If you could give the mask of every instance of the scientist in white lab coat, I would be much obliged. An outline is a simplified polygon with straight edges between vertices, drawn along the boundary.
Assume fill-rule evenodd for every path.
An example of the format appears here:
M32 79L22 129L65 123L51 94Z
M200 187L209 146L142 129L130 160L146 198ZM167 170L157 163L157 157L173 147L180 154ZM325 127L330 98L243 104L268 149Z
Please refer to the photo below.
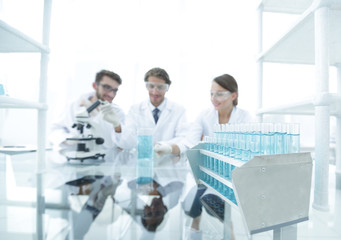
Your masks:
M210 92L211 97L212 107L202 111L192 125L184 141L180 142L176 146L172 146L173 153L179 152L179 149L186 149L191 148L196 145L200 142L203 136L213 136L214 130L214 126L217 124L236 123L251 122L254 120L250 113L244 110L237 107L238 103L238 85L235 79L231 75L227 74L224 74L213 79Z
M95 129L98 135L104 139L104 148L111 148L117 146L117 142L119 141L121 129L120 124L124 122L125 116L124 112L122 111L120 107L113 103L113 101L118 91L119 87L122 83L122 81L119 75L111 71L103 70L96 74L95 82L92 85L94 91L83 95L75 101L68 105L59 118L52 124L51 131L49 138L54 147L66 147L69 145L75 144L75 141L66 141L66 138L76 137L79 135L78 131L71 126L76 122L76 115L81 111L83 111L96 101L101 99L106 104L102 104L90 113L90 118L96 125L97 129Z
M124 149L130 149L136 147L137 141L137 132L139 128L153 128L154 151L157 153L167 154L173 152L172 145L180 141L185 137L187 130L187 120L185 108L178 104L169 100L165 96L171 85L171 81L167 72L161 68L153 68L146 73L144 79L147 91L149 95L149 99L132 106L127 116L124 127L122 125L122 136L118 146ZM176 153L178 154L182 152L181 147L177 147Z

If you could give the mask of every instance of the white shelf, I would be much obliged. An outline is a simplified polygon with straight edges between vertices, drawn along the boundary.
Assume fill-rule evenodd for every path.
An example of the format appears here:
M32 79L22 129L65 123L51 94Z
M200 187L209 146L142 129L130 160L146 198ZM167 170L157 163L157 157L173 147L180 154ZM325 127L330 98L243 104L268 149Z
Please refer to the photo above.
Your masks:
M0 20L0 52L4 53L23 52L32 52L45 53L49 53L49 49L48 47L43 45L31 38L4 22L4 21Z
M299 0L301 1L295 0L284 0L286 1L280 0L263 0L259 2L261 3L259 4L263 4L264 8L263 10L267 12L273 12L286 13L299 14L306 10L311 4L314 0Z
M310 98L295 102L279 106L273 107L260 108L256 113L259 114L281 114L302 115L314 115L315 113L315 105L319 105L318 104L319 101L315 98L315 100L312 96L312 98ZM330 109L330 114L333 115L337 115L341 113L341 96L336 94L326 94L327 98L326 103L329 103Z
M271 62L289 64L306 64L315 65L315 71L316 75L315 84L315 89L316 95L312 98L274 107L260 108L256 113L261 117L265 114L278 114L315 115L315 162L318 162L321 169L327 169L329 162L328 158L330 137L329 135L330 127L326 123L332 115L340 116L341 112L340 82L341 44L341 0L314 0L308 8L299 17L295 24L284 34L269 48L264 51L259 53L258 57L259 83L262 84L263 80L263 62ZM328 195L328 175L324 171L319 171L314 178L320 183L315 185L314 203L313 204L314 208L322 210L329 210L328 199L323 195ZM299 11L302 3L307 3L307 0L282 0L283 2L272 0L264 0L262 5L257 10L259 14L259 30L258 32L259 46L262 46L262 35L263 19L261 14L265 11L269 11L271 3L280 7L290 4L297 1ZM338 74L338 94L328 93L329 85L329 66L337 66ZM260 97L259 106L264 106ZM336 139L340 139L340 134L338 134ZM337 121L338 128L341 122ZM258 89L262 90L263 85ZM261 90L258 95L262 95ZM338 155L336 158L340 159Z
M48 56L49 52L48 44L49 42L50 20L52 4L52 0L43 0L43 15L42 38L43 45L30 37L19 31L15 28L0 20L0 53L37 53L41 55L40 68L39 95L39 101L33 102L4 96L0 96L0 108L19 108L38 109L38 116L37 121L38 125L37 134L37 148L36 171L36 202L42 204L37 204L36 209L36 239L44 239L44 221L42 213L45 211L44 194L43 172L45 168L45 164L46 158L45 154L46 128L46 111L47 107L46 100L46 92Z
M273 45L268 49L260 54L257 58L263 58L263 62L289 63L298 64L315 64L315 40L314 30L315 32L314 23L314 13L315 7L313 6L306 11L305 11L293 27L287 32ZM337 1L339 2L331 5L330 15L329 22L330 22L329 29L330 40L329 59L329 64L334 65L341 62L341 48L339 47L341 44L341 30L340 26L341 20L341 1Z
M13 98L5 96L0 96L0 108L19 108L38 109L47 109L47 104L43 104L43 103L29 101Z

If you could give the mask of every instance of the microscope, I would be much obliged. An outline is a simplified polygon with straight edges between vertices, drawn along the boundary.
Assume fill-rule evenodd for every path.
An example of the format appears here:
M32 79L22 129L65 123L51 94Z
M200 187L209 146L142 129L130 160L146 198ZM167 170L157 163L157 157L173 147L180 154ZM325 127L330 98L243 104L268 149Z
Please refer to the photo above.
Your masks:
M105 153L101 145L104 143L104 139L100 137L96 137L96 130L98 129L97 124L90 119L89 114L95 109L102 103L99 99L95 102L85 110L80 112L76 116L76 123L73 124L72 128L76 128L79 133L80 133L80 137L70 138L65 139L68 141L76 141L76 150L64 152L68 161L73 160L79 160L82 162L88 159L93 160L104 159Z

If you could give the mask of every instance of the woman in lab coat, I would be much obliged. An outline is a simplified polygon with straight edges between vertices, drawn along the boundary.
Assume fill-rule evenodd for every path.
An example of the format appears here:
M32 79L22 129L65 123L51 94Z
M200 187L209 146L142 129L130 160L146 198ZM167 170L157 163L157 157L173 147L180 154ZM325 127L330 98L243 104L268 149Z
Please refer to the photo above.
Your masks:
M248 112L237 107L238 101L238 85L236 81L232 76L227 74L224 74L213 79L211 87L211 100L213 107L212 107L201 112L194 123L192 124L191 128L186 137L181 143L177 144L178 148L173 146L173 154L179 154L179 150L178 152L177 149L184 148L188 149L198 144L201 140L203 136L213 136L214 131L214 127L216 124L237 123L247 122L251 122L254 120Z

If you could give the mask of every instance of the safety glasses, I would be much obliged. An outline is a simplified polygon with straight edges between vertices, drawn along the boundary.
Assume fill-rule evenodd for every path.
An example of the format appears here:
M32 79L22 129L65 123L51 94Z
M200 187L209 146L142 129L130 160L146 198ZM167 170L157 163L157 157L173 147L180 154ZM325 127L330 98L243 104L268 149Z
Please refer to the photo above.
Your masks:
M112 91L115 95L118 91L118 89L115 89L110 86L106 84L99 84L104 90L104 91L108 93Z
M158 91L163 92L167 91L169 87L169 84L156 83L146 82L146 88L150 91L154 90L154 89Z
M232 93L229 91L212 91L210 92L211 98L213 98L219 101L224 100L226 100Z

